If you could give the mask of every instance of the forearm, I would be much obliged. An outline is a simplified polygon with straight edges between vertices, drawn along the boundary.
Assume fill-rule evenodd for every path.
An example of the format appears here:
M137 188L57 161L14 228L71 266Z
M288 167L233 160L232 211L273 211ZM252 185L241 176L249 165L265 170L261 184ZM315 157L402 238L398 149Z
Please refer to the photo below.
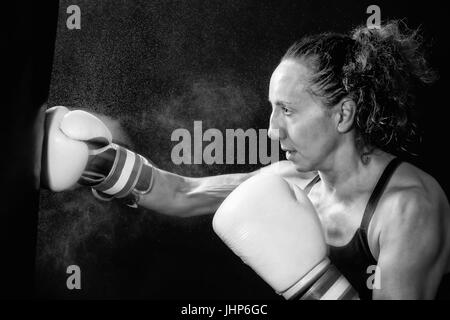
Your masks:
M299 173L291 163L287 161L281 161L248 173L211 176L198 178L186 177L174 174L160 169L154 168L153 179L153 186L149 193L142 195L138 202L139 206L162 213L183 217L193 216L212 213L216 211L222 202L236 187L249 178L259 173L270 173L279 175L291 183L303 188L316 173Z
M205 214L214 213L226 197L240 184L256 173L231 174L197 178L180 176L160 169L155 169L153 175L153 186L149 193L142 195L137 204L142 207L162 213L168 214L181 217L187 217Z

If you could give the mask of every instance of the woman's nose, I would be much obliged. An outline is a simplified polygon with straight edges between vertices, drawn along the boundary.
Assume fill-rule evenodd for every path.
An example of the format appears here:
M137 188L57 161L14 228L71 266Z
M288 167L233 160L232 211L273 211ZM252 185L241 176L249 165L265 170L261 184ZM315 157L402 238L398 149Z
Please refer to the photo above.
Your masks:
M271 116L270 117L268 135L271 140L282 140L286 138L285 132L283 128L283 126L279 117L275 112L272 112Z

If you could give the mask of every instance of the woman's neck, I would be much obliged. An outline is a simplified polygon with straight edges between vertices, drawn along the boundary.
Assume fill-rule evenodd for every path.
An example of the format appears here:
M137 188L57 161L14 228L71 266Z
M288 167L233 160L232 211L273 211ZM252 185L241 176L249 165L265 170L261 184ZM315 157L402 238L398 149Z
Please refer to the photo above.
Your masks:
M361 153L355 148L342 148L329 158L319 171L322 182L322 194L328 199L332 198L344 202L351 201L363 192L371 190L379 175L385 166L393 157L393 156L378 149L373 150L370 154L361 156Z

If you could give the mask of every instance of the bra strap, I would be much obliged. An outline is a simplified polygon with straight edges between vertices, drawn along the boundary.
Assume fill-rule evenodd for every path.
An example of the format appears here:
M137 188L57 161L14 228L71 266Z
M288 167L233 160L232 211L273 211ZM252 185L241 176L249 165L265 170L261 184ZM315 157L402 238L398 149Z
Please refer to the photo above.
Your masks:
M320 181L320 176L318 175L314 177L307 185L304 189L305 193L308 194L309 194L309 193L314 185L319 181Z
M402 160L397 157L391 160L384 170L376 185L366 206L360 228L367 232L369 224L377 206L378 202L382 195L391 177L395 170L402 161Z

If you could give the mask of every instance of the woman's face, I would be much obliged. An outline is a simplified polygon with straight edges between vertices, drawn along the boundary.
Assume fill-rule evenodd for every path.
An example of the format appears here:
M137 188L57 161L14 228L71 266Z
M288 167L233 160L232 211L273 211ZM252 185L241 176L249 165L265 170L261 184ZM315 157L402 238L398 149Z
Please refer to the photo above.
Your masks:
M331 110L327 110L317 97L315 97L308 92L308 79L311 71L303 64L293 60L285 60L280 63L273 73L270 81L269 94L269 100L272 106L272 111L270 119L269 134L270 139L280 139L281 148L286 152L286 158L294 163L298 171L306 171L319 170L320 165L330 157L337 146L339 135L337 129L336 114Z

